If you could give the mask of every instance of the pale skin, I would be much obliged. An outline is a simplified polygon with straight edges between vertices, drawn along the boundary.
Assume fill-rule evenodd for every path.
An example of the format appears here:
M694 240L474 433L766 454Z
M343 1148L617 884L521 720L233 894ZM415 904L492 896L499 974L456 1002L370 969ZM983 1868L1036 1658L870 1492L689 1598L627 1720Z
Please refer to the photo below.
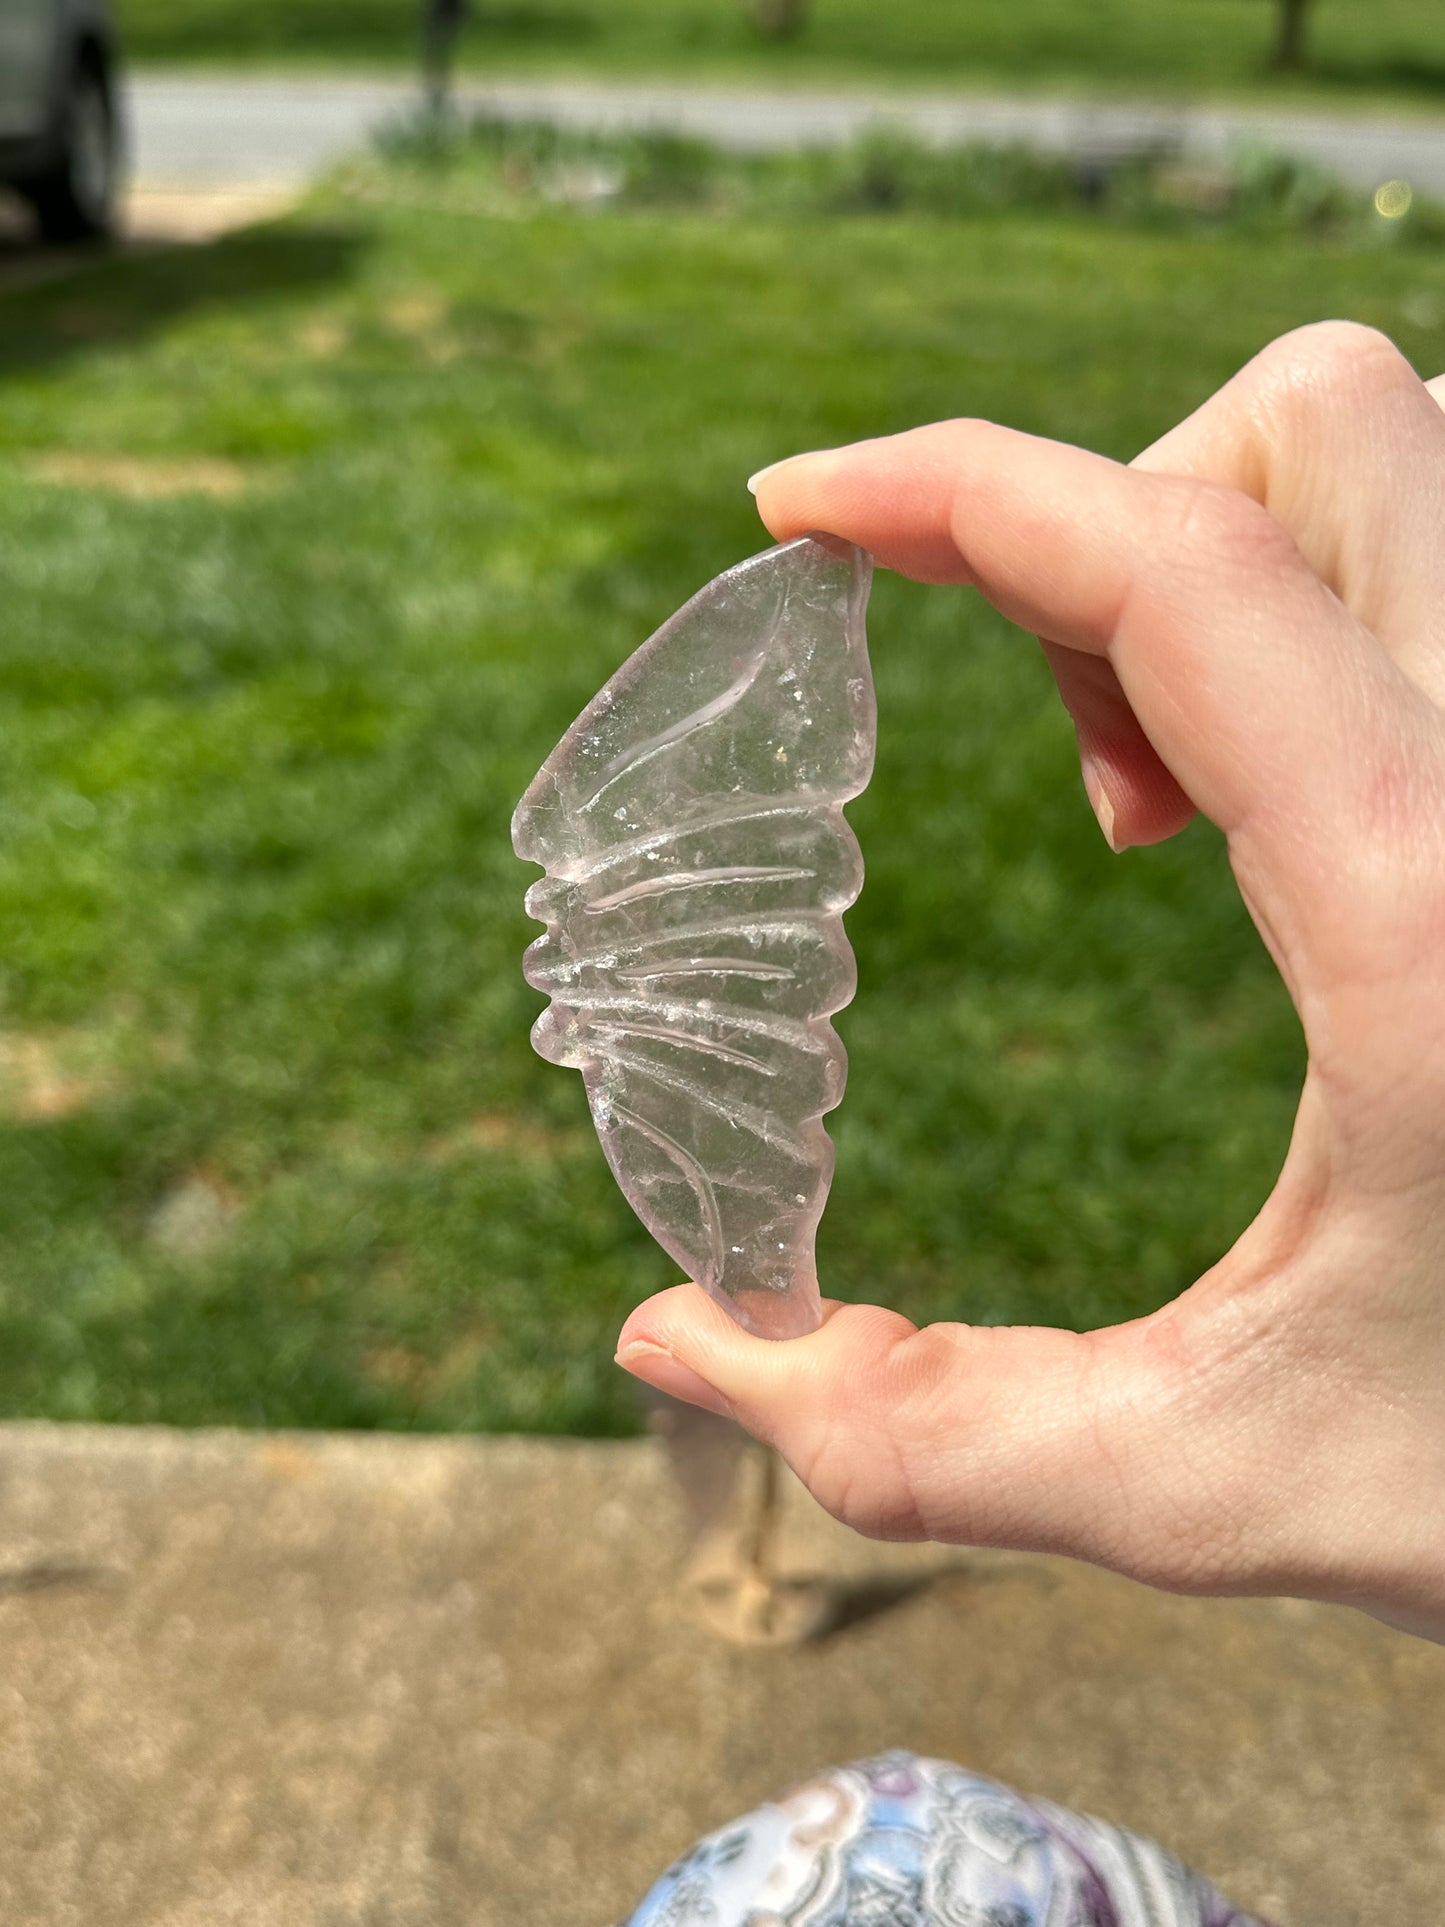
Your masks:
M631 1314L619 1339L618 1362L659 1388L732 1416L779 1450L824 1506L865 1534L1064 1552L1181 1593L1280 1593L1348 1603L1445 1641L1445 377L1426 384L1382 335L1329 322L1282 338L1130 466L981 421L955 421L779 463L755 480L760 514L778 540L818 528L858 541L884 565L928 583L969 583L1043 643L1078 734L1085 786L1109 842L1118 850L1165 840L1201 811L1223 829L1241 894L1292 995L1308 1044L1308 1072L1285 1165L1262 1212L1212 1269L1154 1315L1097 1332L913 1324L886 1308L830 1302L820 1331L782 1344L752 1338L691 1284L660 1293Z

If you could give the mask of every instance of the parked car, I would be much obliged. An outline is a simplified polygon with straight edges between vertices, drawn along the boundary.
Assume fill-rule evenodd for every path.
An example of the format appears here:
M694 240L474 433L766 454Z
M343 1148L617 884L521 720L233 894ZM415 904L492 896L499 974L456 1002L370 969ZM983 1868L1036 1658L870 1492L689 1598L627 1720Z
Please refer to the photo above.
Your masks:
M116 35L106 0L0 0L0 182L18 190L32 204L44 236L56 240L100 239L112 232L116 221L121 154Z

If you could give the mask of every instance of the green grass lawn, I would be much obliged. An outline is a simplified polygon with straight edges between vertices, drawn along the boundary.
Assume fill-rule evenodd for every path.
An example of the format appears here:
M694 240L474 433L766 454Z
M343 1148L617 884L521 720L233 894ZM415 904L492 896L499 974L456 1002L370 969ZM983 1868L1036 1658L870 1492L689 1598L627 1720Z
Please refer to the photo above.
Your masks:
M1445 262L1438 252L1141 231L1061 215L716 217L704 211L571 211L378 165L284 221L204 248L116 260L5 300L0 330L0 1412L68 1418L617 1432L634 1423L633 1397L609 1357L625 1309L672 1276L611 1185L575 1078L532 1057L519 953L532 935L506 827L514 798L586 697L707 576L764 543L742 478L784 452L972 410L1126 455L1194 404L1268 337L1313 315L1351 314L1389 328L1422 363L1445 365ZM851 924L862 990L840 1023L853 1059L820 1262L826 1288L930 1316L1091 1324L1155 1306L1219 1254L1264 1197L1283 1151L1301 1065L1296 1026L1206 827L1159 851L1112 857L1085 806L1067 727L1035 648L971 596L879 579L871 619L882 728L876 781L852 810L870 874Z
M1283 81L1265 71L1274 31L1273 0L971 0L965 8L933 0L814 0L806 30L793 42L763 40L744 0L475 0L462 45L466 66L480 73L552 70L600 77L668 73L699 80L723 78L781 84L821 81L985 88L1084 88L1176 92L1268 90L1275 98L1336 102L1391 96L1437 106L1445 102L1445 34L1438 0L1316 0L1308 37L1308 72ZM285 60L399 63L415 58L421 0L125 0L119 13L126 44L136 59L174 61Z

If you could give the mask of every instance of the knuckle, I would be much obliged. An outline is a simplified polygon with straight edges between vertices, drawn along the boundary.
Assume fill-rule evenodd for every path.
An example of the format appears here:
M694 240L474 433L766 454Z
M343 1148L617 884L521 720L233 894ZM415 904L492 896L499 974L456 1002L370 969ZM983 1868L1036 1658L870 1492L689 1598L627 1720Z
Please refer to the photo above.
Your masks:
M817 1434L793 1465L799 1477L824 1510L862 1536L883 1541L917 1541L928 1536L909 1472L887 1432L850 1427L829 1426Z
M956 1354L937 1330L919 1331L897 1314L860 1306L833 1321L836 1372L828 1375L835 1393L810 1415L796 1436L795 1470L824 1509L864 1536L887 1540L916 1540L930 1536L927 1494L929 1480L912 1447L919 1436L932 1436L940 1420L940 1406Z
M1218 483L1171 479L1166 486L1165 539L1183 565L1196 565L1201 561L1269 567L1294 560L1298 552L1292 536L1268 510L1243 491Z
M1255 407L1269 416L1297 419L1402 385L1417 386L1417 378L1408 361L1387 335L1372 327L1351 321L1333 320L1311 323L1277 339L1257 356L1248 369Z

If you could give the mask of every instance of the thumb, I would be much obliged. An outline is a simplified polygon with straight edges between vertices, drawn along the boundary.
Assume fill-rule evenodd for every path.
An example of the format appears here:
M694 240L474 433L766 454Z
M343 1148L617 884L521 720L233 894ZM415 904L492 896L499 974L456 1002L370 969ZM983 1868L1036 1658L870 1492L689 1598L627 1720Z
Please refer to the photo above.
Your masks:
M1198 1513L1220 1502L1223 1542L1238 1534L1237 1493L1205 1494L1195 1478L1197 1463L1173 1427L1176 1347L1158 1341L1157 1324L1169 1314L1085 1335L1047 1328L934 1325L920 1330L898 1314L877 1307L831 1303L817 1332L782 1343L751 1336L693 1284L654 1296L630 1315L619 1339L618 1363L656 1388L730 1416L779 1452L826 1509L861 1532L880 1538L919 1538L1066 1553L1176 1587L1206 1586L1212 1522Z

